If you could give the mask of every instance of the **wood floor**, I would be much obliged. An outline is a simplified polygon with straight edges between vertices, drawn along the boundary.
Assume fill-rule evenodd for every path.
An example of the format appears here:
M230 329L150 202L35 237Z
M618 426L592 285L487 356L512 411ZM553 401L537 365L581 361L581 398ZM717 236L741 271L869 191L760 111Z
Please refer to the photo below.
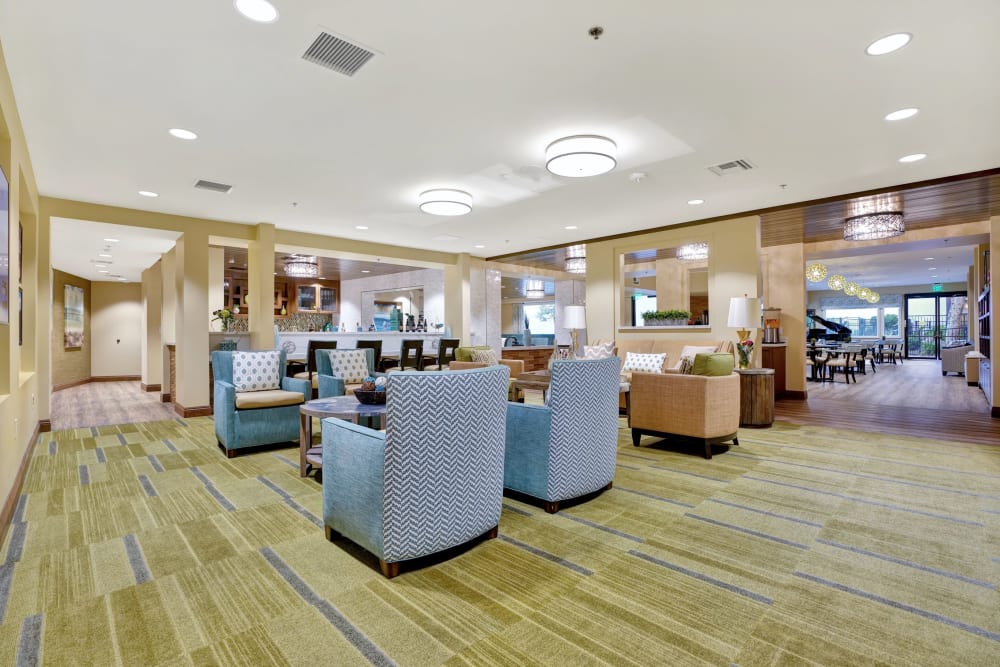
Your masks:
M138 381L94 382L53 392L51 400L51 421L53 431L74 428L165 420L174 418L173 403L161 403L159 392L143 392Z
M835 383L806 383L808 400L780 400L776 402L776 419L800 424L811 424L881 433L918 436L977 443L1000 445L1000 419L991 419L989 406L982 391L977 387L969 387L965 378L950 373L945 377L941 376L939 360L907 360L901 364L880 364L873 373L869 365L866 375L856 374L857 382L845 383L843 376L838 374Z

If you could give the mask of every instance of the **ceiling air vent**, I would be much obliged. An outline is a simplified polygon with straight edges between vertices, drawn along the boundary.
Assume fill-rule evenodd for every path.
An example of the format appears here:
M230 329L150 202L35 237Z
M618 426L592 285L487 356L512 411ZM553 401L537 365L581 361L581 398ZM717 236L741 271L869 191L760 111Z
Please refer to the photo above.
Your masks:
M207 190L220 193L227 194L232 190L233 186L231 185L225 184L199 179L194 185L195 188Z
M708 167L711 172L719 176L737 173L753 169L754 165L748 161L743 159L731 161Z
M374 52L326 32L321 32L311 45L302 56L305 60L351 77L374 56Z

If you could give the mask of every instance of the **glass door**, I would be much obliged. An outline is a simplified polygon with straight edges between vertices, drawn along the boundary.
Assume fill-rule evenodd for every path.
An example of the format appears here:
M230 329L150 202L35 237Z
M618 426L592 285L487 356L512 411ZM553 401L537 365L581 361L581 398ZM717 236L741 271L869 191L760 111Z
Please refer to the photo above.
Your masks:
M906 295L906 357L911 358L939 359L941 347L968 339L968 310L967 295L963 293L950 293L946 294L924 294Z

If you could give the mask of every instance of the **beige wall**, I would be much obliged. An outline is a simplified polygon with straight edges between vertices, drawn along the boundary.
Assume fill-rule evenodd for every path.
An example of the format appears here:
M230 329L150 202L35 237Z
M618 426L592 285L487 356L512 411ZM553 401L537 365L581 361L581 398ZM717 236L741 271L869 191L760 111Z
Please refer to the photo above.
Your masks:
M53 269L52 320L51 356L52 362L52 386L57 387L88 379L92 376L92 345L93 341L92 322L93 308L92 283L85 279ZM63 305L65 284L80 287L84 290L84 342L81 348L65 349L63 334L64 328L64 316Z
M144 334L141 347L141 380L144 386L155 386L163 384L163 361L161 333L162 303L163 294L162 277L162 260L150 267L142 273L143 325Z
M806 392L805 357L806 332L808 325L805 321L806 292L804 273L805 264L802 243L768 247L762 250L761 260L764 306L768 307L781 308L781 334L787 342L786 352L786 392Z
M758 295L759 249L759 220L755 215L688 227L672 228L661 231L588 244L588 268L586 279L588 337L590 341L639 338L736 340L735 330L726 325L730 296ZM685 330L669 330L621 326L621 315L627 308L619 274L620 254L653 247L677 247L683 243L708 241L710 249L708 283L710 327L690 327Z
M141 377L141 353L143 333L143 313L141 285L136 283L93 282L92 286L91 345L91 373L93 377L124 376Z

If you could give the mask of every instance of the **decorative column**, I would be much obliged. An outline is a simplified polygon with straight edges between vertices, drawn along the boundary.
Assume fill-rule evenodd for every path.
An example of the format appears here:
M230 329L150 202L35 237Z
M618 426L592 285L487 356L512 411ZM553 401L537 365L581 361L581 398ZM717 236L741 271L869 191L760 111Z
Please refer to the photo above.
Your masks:
M249 324L251 348L255 350L263 350L274 349L274 294L275 228L273 224L261 223L256 226L256 239L249 242L248 251Z

